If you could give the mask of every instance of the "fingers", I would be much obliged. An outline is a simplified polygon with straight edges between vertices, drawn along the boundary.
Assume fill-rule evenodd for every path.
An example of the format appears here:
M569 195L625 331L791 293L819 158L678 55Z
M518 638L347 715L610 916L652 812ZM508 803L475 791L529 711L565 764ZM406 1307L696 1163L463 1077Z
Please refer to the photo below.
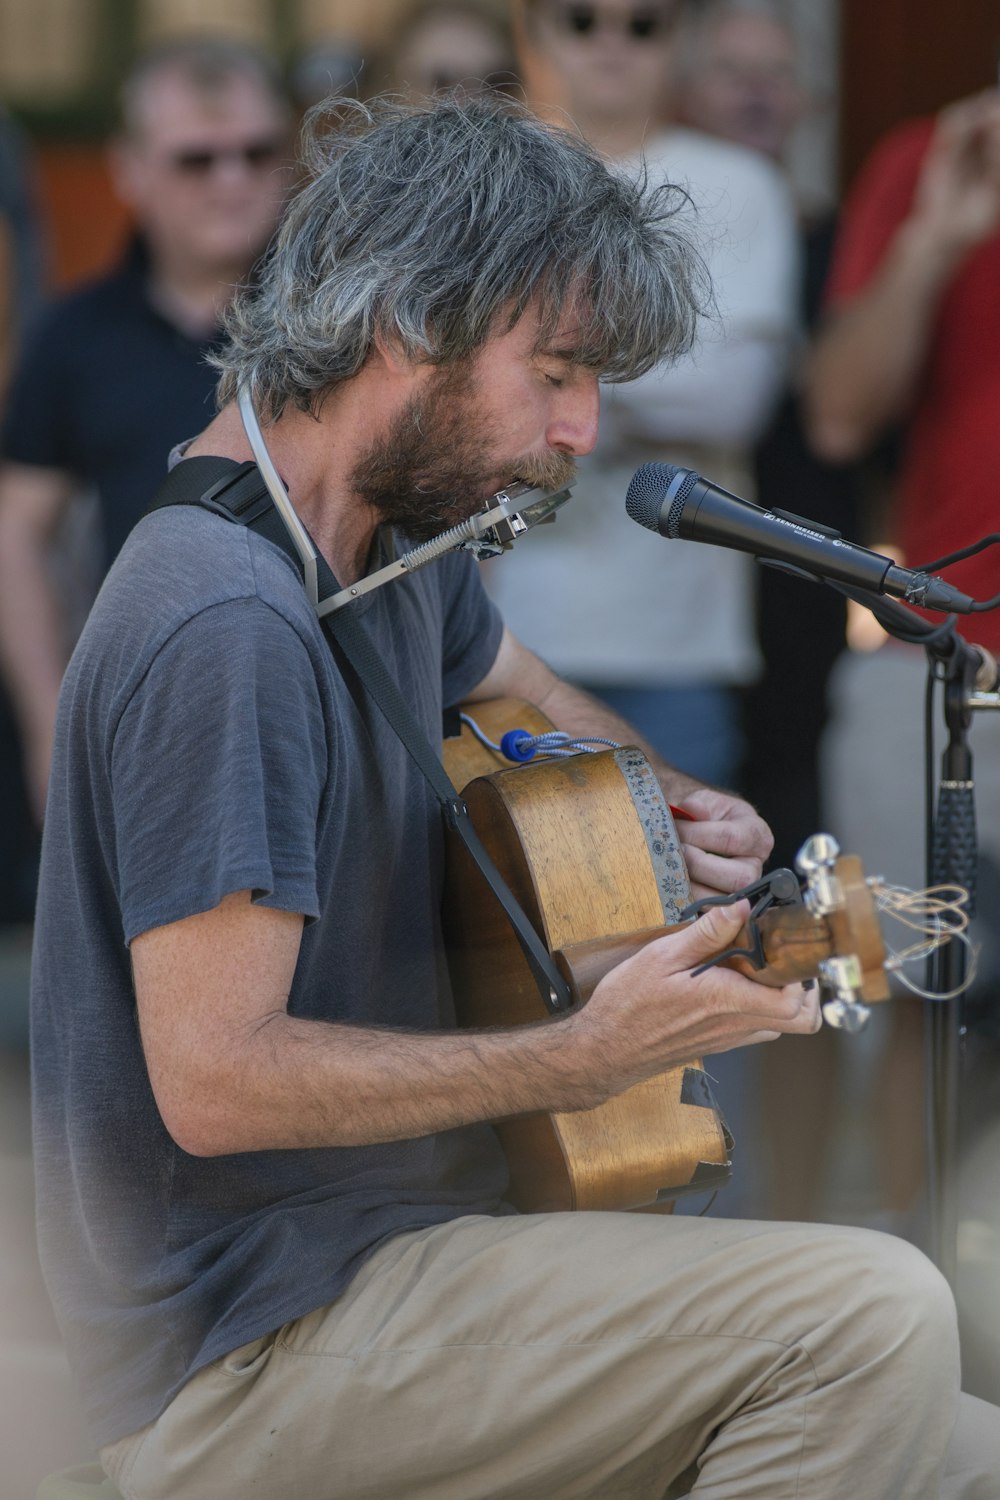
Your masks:
M732 945L751 912L749 902L743 899L730 906L710 908L688 926L680 929L650 945L650 949L659 948L658 961L666 961L666 973L678 973L699 967L709 959Z
M697 976L693 972L737 940L740 929L749 916L749 903L743 900L730 907L711 908L697 920L646 945L602 978L590 1001L573 1018L597 1057L599 1072L613 1092L678 1063L776 1039L781 1034L812 1034L820 1024L817 989L797 984L773 989L727 966L716 964Z
M732 859L703 851L694 846L685 846L684 854L688 872L692 900L720 894L731 894L743 889L760 878L763 866L760 859Z
M704 1055L711 1055L776 1040L784 1034L811 1035L821 1028L822 1022L818 988L807 989L797 983L783 990L770 990L768 996L760 998L758 1010L754 997L743 996L743 1025L731 1024L716 1043L709 1043L704 1049ZM759 992L765 986L755 985Z
M712 1047L706 1047L701 1055L707 1057L715 1056L740 1049L744 1047L757 1045L778 1040L782 1033L776 1030L759 1030L741 1037L737 1040L727 1040L725 1044Z
M761 998L755 1002L751 1002L755 1014L763 1025L772 1027L782 1034L794 1034L809 1035L814 1034L822 1024L818 987L814 985L808 987L799 983L793 983L779 990L771 990L768 999ZM757 984L758 991L767 987Z
M701 887L712 893L731 894L760 879L767 850L764 846L766 842L749 829L748 836L734 823L691 823L679 824L680 840L692 888Z
M991 88L947 107L939 113L935 135L936 139L953 141L965 138L979 130L994 128L1000 121L1000 92L995 88Z
M994 89L985 94L962 102L941 114L925 163L925 170L931 177L944 175L956 188L962 185L972 188L978 183L996 182L1000 152L1000 94Z
M760 867L773 848L773 835L765 822L747 802L705 787L686 796L680 806L692 817L680 821L677 826L678 837L687 850L699 849L728 859L754 861Z
M808 1035L815 1034L822 1026L823 1021L820 1003L820 989L815 983L808 987L796 983L785 987L779 993L787 1006L788 1025L783 1028L786 1033Z

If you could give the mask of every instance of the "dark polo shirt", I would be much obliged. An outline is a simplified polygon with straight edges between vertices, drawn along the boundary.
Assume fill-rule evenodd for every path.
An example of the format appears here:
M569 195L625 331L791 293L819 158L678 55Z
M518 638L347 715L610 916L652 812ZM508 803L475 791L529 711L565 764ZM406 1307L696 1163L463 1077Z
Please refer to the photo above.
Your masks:
M146 290L148 262L140 243L134 243L118 270L54 302L35 324L11 384L0 441L3 457L18 463L67 470L98 492L105 561L110 564L166 472L167 457L173 445L201 430L213 416L216 373L205 361L216 340L195 340L174 326L150 304Z

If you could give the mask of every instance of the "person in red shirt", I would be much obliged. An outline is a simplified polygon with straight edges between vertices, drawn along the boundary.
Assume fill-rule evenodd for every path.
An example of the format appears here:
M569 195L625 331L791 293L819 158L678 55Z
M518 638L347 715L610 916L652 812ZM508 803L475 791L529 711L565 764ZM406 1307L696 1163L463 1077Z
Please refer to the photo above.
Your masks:
M835 461L858 457L891 423L905 423L895 513L896 539L908 566L915 567L972 543L997 528L996 476L1000 467L1000 91L991 90L947 108L936 120L920 120L897 128L875 149L846 205L826 296L829 312L816 346L809 387L812 439L820 455ZM949 581L978 599L1000 594L1000 552L990 549L948 570ZM974 637L994 651L1000 648L1000 611L977 616Z
M937 117L899 125L874 149L845 205L807 384L810 435L820 455L836 462L858 458L893 427L899 432L899 466L891 508L892 539L907 567L921 568L998 530L1000 457L1000 91L992 89L947 107ZM886 649L843 657L834 680L833 722L824 759L837 837L862 856L866 867L911 888L924 885L922 704L927 670L924 651L892 642ZM921 1238L923 1047L918 1007L902 1000L890 1008L892 1028L874 1095L886 1226ZM994 1014L1000 970L995 914L1000 897L1000 729L996 715L977 714L971 729L978 842L979 978L967 1004L966 1017ZM973 1390L1000 1380L1000 1320L984 1308L997 1305L998 1273L993 1262L990 1293L962 1310L965 1359ZM1000 549L993 547L944 571L950 583L981 601L1000 595ZM964 1140L990 1139L989 1095L967 1063L963 1099ZM1000 610L959 618L959 633L995 652L1000 651ZM963 1165L962 1174L978 1205L969 1212L998 1231L997 1211Z

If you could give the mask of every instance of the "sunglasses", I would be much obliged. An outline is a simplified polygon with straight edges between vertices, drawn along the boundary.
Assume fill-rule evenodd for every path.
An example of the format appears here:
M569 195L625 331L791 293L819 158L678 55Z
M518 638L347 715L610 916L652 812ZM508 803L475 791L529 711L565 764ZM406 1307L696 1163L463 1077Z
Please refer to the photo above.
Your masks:
M182 149L172 154L169 160L172 168L180 174L193 178L209 176L221 163L228 163L240 165L252 171L260 171L273 165L278 159L282 150L282 143L273 139L247 142L241 146L226 148L214 148L210 147Z
M670 29L674 18L664 10L655 8L638 8L627 15L612 16L587 3L563 5L556 13L559 23L566 32L579 37L595 37L606 29L618 30L631 40L638 41L654 40Z

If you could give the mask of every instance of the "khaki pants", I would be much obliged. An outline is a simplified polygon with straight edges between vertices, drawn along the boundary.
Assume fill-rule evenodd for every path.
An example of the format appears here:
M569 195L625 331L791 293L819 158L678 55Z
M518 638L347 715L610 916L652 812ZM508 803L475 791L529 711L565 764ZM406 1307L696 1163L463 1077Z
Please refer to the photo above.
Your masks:
M1000 1496L1000 1410L959 1395L957 1335L951 1293L932 1265L903 1240L848 1228L616 1214L558 1214L496 1220L477 1216L393 1239L364 1266L343 1297L212 1364L195 1376L154 1424L104 1450L101 1459L128 1500L204 1500L204 1496L294 1500L658 1500L680 1493L717 1500L992 1500Z

